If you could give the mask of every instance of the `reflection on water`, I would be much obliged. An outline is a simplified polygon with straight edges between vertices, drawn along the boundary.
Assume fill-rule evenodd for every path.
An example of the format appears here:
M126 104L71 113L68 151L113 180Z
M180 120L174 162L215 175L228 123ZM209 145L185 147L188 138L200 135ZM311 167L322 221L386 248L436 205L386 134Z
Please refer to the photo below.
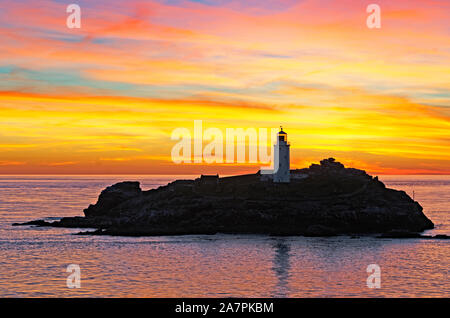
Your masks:
M277 282L275 291L273 297L289 297L289 293L288 284L290 264L289 263L289 249L290 251L289 243L284 239L277 239L273 247L275 251L275 254L273 262L273 269L277 278Z
M145 189L156 187L176 178L172 176L145 177L107 176L48 176L20 177L0 176L0 296L7 297L80 297L87 296L110 297L357 297L427 297L450 296L450 284L448 276L450 246L446 240L406 240L340 237L320 238L290 237L275 237L256 235L222 235L206 236L198 235L167 237L140 237L75 236L76 229L12 227L10 223L39 218L82 215L82 209L96 200L99 192L106 186L121 180L140 180ZM431 232L450 234L450 177L391 177L381 178L391 187L403 189L410 194L415 191L416 198L424 207L425 212L438 227ZM81 289L67 289L66 284L66 267L70 264L79 264L81 269ZM381 289L368 289L366 267L374 263L380 265L382 273Z

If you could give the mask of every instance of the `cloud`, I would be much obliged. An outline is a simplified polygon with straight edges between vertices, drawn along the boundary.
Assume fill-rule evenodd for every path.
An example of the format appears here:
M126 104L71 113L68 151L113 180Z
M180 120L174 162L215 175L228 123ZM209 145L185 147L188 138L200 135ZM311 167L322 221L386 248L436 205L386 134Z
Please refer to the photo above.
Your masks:
M49 168L64 170L67 162L67 169L93 171L95 164L108 166L121 163L99 158L123 158L127 165L147 160L163 167L156 157L165 158L170 151L170 142L167 138L174 127L190 127L194 119L203 119L210 127L278 127L282 122L289 130L295 148L335 152L343 151L359 163L377 165L366 154L383 156L382 165L399 169L401 161L411 171L427 158L438 172L444 171L450 160L448 135L450 110L450 44L448 30L448 1L379 1L382 11L382 29L370 30L365 26L367 1L327 1L323 0L285 1L117 1L80 1L82 12L82 29L68 29L65 24L67 15L64 2L42 0L37 7L32 1L6 2L0 13L0 36L3 40L0 55L0 141L5 157L2 162L25 162L30 172L44 162L50 163ZM426 166L421 171L432 171L433 166ZM133 149L138 150L143 157L137 158Z
M24 165L25 163L26 162L12 161L0 161L0 166L11 166Z

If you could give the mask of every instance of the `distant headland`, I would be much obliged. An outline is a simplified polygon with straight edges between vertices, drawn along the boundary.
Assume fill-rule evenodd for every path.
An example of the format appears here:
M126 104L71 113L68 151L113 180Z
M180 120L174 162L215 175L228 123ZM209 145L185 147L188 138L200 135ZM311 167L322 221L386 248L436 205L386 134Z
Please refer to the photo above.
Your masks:
M383 234L379 237L407 237L446 238L446 236L433 237L420 235L419 232L435 227L433 222L425 216L419 203L415 201L404 192L388 188L376 177L372 177L362 170L345 167L331 157L304 169L289 170L289 182L277 182L259 172L253 174L225 177L214 175L202 176L194 180L177 180L159 188L146 191L141 190L139 182L121 182L108 187L102 191L96 204L90 206L84 210L85 217L65 217L58 221L50 222L39 220L16 225L31 225L76 228L94 228L95 231L81 232L77 234L139 236L233 233L252 233L257 234L317 236Z

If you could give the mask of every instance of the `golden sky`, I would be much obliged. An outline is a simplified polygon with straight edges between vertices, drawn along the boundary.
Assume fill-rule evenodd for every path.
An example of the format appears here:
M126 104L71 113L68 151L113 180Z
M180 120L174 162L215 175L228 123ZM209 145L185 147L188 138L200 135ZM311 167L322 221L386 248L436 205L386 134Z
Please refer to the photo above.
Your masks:
M193 130L194 120L202 120L204 128L217 127L225 132L225 128L269 128L283 126L291 143L291 166L300 168L327 157L334 157L345 164L376 174L450 174L450 6L448 1L380 1L382 29L369 29L366 25L366 1L263 1L170 1L78 1L82 14L82 28L69 30L66 26L66 4L56 1L40 1L38 6L31 1L6 2L0 13L0 174L157 174L215 173L228 174L256 171L260 165L216 164L173 164L170 150L176 142L170 138L174 128L183 127Z

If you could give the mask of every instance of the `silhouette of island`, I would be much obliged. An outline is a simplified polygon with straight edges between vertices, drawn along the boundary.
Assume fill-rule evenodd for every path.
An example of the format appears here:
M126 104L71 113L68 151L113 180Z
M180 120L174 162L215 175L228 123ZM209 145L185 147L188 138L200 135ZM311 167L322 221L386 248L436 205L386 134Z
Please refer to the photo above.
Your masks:
M227 177L211 176L202 176L194 180L177 180L159 188L146 191L141 190L139 182L121 182L108 187L102 191L96 204L90 206L84 210L85 217L66 217L54 222L39 220L16 225L31 225L76 228L95 228L95 231L81 232L77 234L139 236L230 233L255 233L277 235L330 236L345 234L353 235L382 233L381 237L419 237L432 238L417 233L434 227L433 222L426 217L420 204L408 196L405 192L387 188L377 177L372 177L362 170L347 167L331 158L303 169L290 170L290 183L277 183L259 173Z

